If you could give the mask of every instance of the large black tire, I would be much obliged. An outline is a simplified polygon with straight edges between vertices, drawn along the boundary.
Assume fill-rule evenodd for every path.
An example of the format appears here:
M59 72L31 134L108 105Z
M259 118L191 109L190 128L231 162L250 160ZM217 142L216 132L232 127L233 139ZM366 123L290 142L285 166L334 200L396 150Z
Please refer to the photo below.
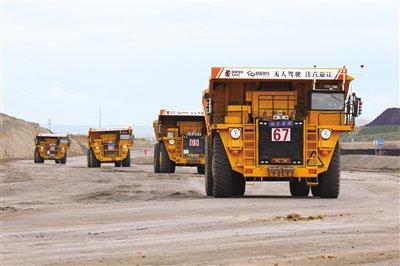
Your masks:
M205 174L205 166L204 165L200 165L198 166L197 167L197 173L200 174Z
M66 164L67 160L67 152L65 152L64 157L59 160L60 163L62 164Z
M121 167L122 165L122 163L120 162L116 162L114 163L115 167Z
M318 191L319 197L324 198L336 198L339 196L340 188L340 149L339 144L337 144L333 154L333 156L328 169L326 172L320 174L318 180L319 180Z
M214 197L218 198L221 197L231 197L233 194L233 187L234 187L232 175L232 171L231 166L224 148L221 138L219 134L215 134L213 142L213 151L212 172L214 177L213 192Z
M90 168L92 167L91 156L90 157L91 149L88 149L87 152L87 167Z
M92 149L90 148L88 151L88 167L93 168L97 168L101 166L101 162L97 159Z
M126 157L121 163L122 167L130 167L131 163L131 161L130 150L129 150Z
M309 187L304 179L300 181L297 179L292 179L289 181L290 191L291 195L294 197L306 197L309 195L310 187Z
M160 173L160 150L159 148L160 144L158 143L156 143L154 147L154 173Z
M44 159L40 156L39 150L36 148L35 147L34 154L34 163L44 163Z
M168 154L167 150L164 143L160 143L160 156L161 160L160 165L160 172L163 173L174 173L175 171L175 162L171 161Z
M246 181L242 174L241 174L237 172L233 171L233 175L232 173L233 179L233 196L238 196L240 197L244 196L246 187Z
M213 191L214 179L212 173L212 162L213 158L212 145L212 141L211 137L206 137L205 140L205 191L207 196L213 196Z
M55 160L55 164L60 164L60 160Z

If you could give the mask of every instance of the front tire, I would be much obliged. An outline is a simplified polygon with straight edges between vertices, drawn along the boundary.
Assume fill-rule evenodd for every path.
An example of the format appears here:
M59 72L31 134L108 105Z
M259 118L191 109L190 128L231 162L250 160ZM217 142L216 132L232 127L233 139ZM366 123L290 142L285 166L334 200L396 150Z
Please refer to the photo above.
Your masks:
M223 197L231 197L233 194L233 184L232 171L231 166L224 148L221 138L219 134L214 134L213 149L212 171L214 178L213 194L215 198Z
M232 174L233 180L233 196L242 197L244 196L246 187L246 181L242 174L241 174L237 172L233 172L233 176Z
M212 145L212 138L210 137L206 137L205 140L205 191L207 196L213 196L213 192L214 180L212 172L212 162L213 158Z
M97 159L92 149L90 149L92 148L88 149L88 167L93 168L97 168L101 166L101 162Z
M67 152L65 152L64 157L59 160L60 163L62 164L66 164L67 160Z
M154 147L154 173L160 173L160 144L158 143L156 143Z
M164 143L160 143L160 156L161 160L160 165L160 172L165 173L174 173L175 171L175 162L171 161L168 154L166 147Z
M160 145L160 156L161 160L160 165L160 169L161 173L174 173L175 171L175 162L171 161L169 158L168 152L166 146L165 148L165 144L161 142Z
M307 184L305 180L292 179L289 181L290 191L291 195L294 197L307 197L309 194L310 188Z
M129 150L126 157L121 163L122 167L130 167L131 163L131 161L130 150Z
M340 148L338 143L335 148L331 162L327 171L319 175L319 180L318 191L320 198L338 198L340 190Z
M34 153L34 163L44 163L44 160L40 155L38 148L35 148Z

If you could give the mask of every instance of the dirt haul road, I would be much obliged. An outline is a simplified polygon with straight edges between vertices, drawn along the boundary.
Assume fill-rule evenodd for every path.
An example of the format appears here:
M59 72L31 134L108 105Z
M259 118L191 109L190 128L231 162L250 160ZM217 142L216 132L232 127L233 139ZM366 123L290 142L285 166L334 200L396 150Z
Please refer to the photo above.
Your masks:
M2 265L49 264L103 264L107 265L124 264L216 264L317 265L353 264L398 265L399 258L399 176L381 173L342 172L342 191L339 199L290 198L287 182L247 185L246 198L220 199L204 197L203 176L194 174L196 168L177 168L177 174L154 174L151 166L134 166L130 168L115 168L110 165L97 169L87 169L85 157L68 158L67 165L56 165L50 162L34 165L31 160L2 162Z

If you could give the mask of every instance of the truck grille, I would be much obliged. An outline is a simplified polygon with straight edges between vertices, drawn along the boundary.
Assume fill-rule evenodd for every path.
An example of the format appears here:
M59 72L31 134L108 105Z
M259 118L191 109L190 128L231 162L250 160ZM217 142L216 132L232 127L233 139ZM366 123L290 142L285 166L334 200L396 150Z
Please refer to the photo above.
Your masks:
M258 125L259 127L259 165L266 164L303 164L303 121L282 120L266 121L262 121L260 120Z
M115 143L105 143L104 146L104 155L109 157L118 156L118 145Z
M47 148L48 154L53 155L57 154L58 150L58 149L57 145L53 144L49 144L48 146L47 144Z
M184 135L183 138L183 151L182 151L184 155L191 154L204 154L205 142L205 140L203 136L191 135Z

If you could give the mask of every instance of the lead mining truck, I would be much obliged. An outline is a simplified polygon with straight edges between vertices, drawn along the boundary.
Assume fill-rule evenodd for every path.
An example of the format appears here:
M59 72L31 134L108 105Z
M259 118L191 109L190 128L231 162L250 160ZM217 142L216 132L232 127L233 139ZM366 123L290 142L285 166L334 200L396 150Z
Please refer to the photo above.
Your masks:
M66 164L67 158L67 150L70 146L70 139L65 135L49 133L38 133L35 138L34 163L44 163L44 160L54 160L56 164Z
M347 68L256 68L212 67L208 90L204 91L202 101L204 109L207 131L205 154L206 158L205 171L205 189L207 195L217 197L244 196L247 181L289 181L290 192L293 197L304 197L309 195L310 187L313 195L325 198L338 198L340 186L339 135L343 132L352 132L355 127L355 117L361 114L361 99L349 91L350 82L354 79L347 73Z
M130 151L131 147L133 147L133 140L134 138L131 127L113 127L109 128L90 128L88 132L88 144L89 148L87 152L87 164L89 168L100 167L102 163L114 163L116 167L130 167L131 162Z
M154 150L154 173L175 173L175 166L192 166L197 167L197 172L200 174L204 174L204 163L205 165L204 148L205 140L204 138L206 130L203 112L176 111L170 110L160 110L158 120L154 121L153 124L154 131L157 141Z

